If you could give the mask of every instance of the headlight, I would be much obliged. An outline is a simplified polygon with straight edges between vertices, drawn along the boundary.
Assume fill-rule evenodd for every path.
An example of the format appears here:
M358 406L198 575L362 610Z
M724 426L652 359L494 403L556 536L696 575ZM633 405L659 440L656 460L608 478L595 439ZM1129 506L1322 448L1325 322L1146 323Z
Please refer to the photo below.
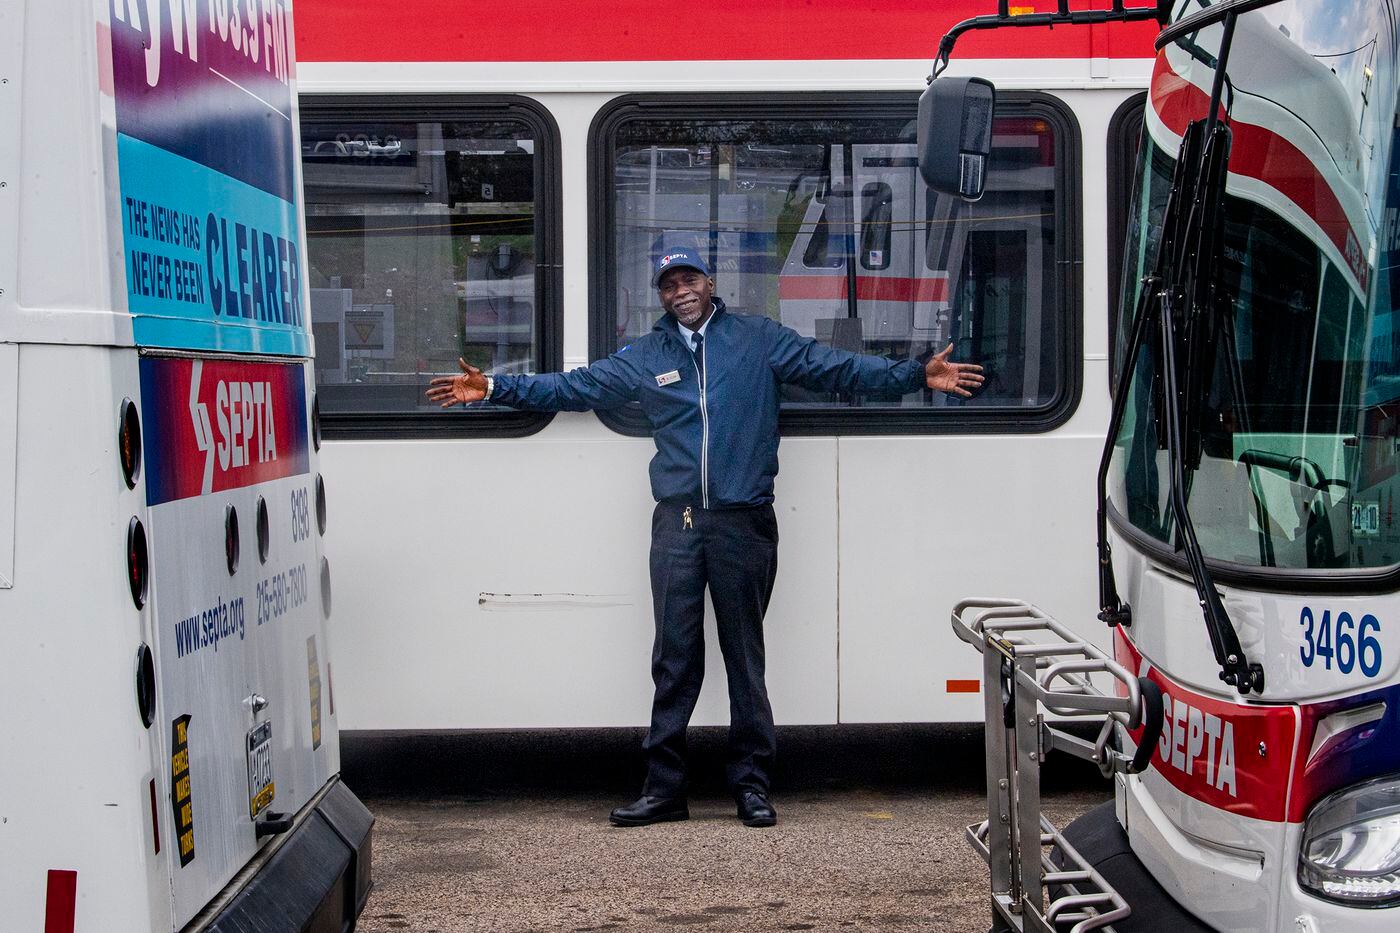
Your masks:
M1359 906L1386 906L1400 902L1400 777L1389 777L1358 785L1325 798L1314 807L1305 824L1300 851L1299 880L1303 887L1326 898Z

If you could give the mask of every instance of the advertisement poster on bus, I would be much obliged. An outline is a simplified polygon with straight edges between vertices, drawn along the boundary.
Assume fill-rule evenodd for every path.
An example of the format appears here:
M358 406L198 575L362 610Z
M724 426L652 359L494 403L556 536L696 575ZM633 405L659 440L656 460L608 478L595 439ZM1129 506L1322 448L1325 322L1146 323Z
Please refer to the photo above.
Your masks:
M296 183L291 0L106 0L110 5L111 71L101 79L114 100L126 296L137 344L153 347L308 356Z
M245 361L148 357L141 359L140 373L143 399L156 401L144 406L147 499L153 505L245 487L306 473L310 467L305 388L299 366ZM167 399L178 399L182 404L160 404Z

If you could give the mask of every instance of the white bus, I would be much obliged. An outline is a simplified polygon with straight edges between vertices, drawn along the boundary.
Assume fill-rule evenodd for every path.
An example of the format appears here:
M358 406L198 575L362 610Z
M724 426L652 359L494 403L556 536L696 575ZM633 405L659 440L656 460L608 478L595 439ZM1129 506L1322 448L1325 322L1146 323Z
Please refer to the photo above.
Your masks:
M1400 670L1395 632L1400 541L1394 497L1400 486L1400 341L1396 340L1400 258L1400 21L1391 0L1175 0L1159 37L1127 236L1123 326L1116 346L1121 372L1099 479L1103 562L1081 560L1080 574L1101 580L1102 618L1112 623L1112 652L1100 655L1026 604L971 599L956 612L952 629L979 648L1000 689L987 695L988 811L969 838L990 863L993 928L1154 930L1391 931L1400 923ZM1049 747L1094 759L1115 780L1115 798L1058 832L1039 816L1038 768ZM1077 712L1104 725L1096 747L1045 727L1044 711ZM1089 670L1106 676L1100 696L1077 679ZM1007 591L1038 602L1037 591Z
M1104 222L1126 208L1126 183L1151 64L1152 25L1022 35L1015 44L969 36L957 67L991 74L1003 90L995 125L996 165L985 200L971 207L930 194L915 171L914 112L939 36L978 5L965 1L878 10L847 0L734 8L704 1L671 11L637 3L517 4L407 0L391 5L298 0L299 72L311 304L329 500L346 505L327 550L337 569L336 655L342 727L360 730L634 726L647 721L653 624L647 568L650 442L638 411L544 415L481 407L441 412L423 398L427 381L465 359L492 372L567 370L611 353L651 328L661 311L648 277L653 258L673 243L701 249L729 308L771 316L825 343L904 358L956 343L955 357L985 365L988 385L975 399L847 397L791 390L786 397L777 499L782 563L766 625L769 694L779 724L980 720L978 664L928 623L967 591L1035 590L1068 614L1096 606L1092 582L1069 571L1093 548L1092 488L1065 481L1096 463L1108 412L1111 257ZM696 711L696 724L728 721L723 678L709 678ZM466 531L487 546L462 552Z
M321 486L301 198L291 0L207 4L172 0L12 0L0 7L0 110L10 131L0 156L0 708L0 901L5 929L59 933L151 930L340 929L352 924L369 892L371 816L339 779L337 719L329 655L330 576L322 551L327 511Z

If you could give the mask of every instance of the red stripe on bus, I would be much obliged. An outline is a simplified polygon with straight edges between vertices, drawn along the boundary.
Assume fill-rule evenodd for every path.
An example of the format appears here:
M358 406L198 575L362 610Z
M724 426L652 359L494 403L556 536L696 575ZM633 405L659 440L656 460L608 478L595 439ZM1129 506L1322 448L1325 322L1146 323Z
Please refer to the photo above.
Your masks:
M513 4L474 0L404 0L388 5L379 0L296 0L296 54L299 61L616 61L933 59L939 38L959 21L995 9L987 0L904 0L876 5L860 0L774 0L760 5L744 0L693 0L680 11L637 0L560 5L556 0L517 0ZM1082 29L1023 29L966 34L957 45L959 59L1094 58L1150 58L1157 25L1153 21ZM1043 11L1055 8L1051 0L1024 4Z
M980 680L974 679L948 679L946 682L946 692L951 693L977 693L980 689Z
M948 282L947 277L927 278L869 276L857 276L857 299L863 301L882 300L924 302L947 302ZM848 279L842 275L788 275L779 277L779 297L783 300L810 300L814 299L843 300L848 296Z
M1294 751L1298 742L1300 708L1292 705L1267 706L1232 702L1197 693L1168 677L1156 667L1149 667L1145 674L1164 692L1163 731L1153 751L1152 766L1163 779L1195 801L1251 819L1278 823L1289 820L1288 800ZM1139 671L1144 657L1120 626L1113 636L1116 661L1129 671ZM1139 742L1145 731L1141 726L1129 733Z
M49 870L47 874L47 885L44 933L73 933L75 926L76 898L76 871L66 870Z
M1363 251L1344 208L1334 190L1309 157L1286 138L1265 127L1234 120L1230 124L1234 133L1230 158L1230 173L1262 181L1292 202L1312 219L1339 251L1362 289L1367 286L1368 270ZM1154 108L1165 126L1173 133L1182 135L1191 121L1204 118L1209 105L1209 97L1203 90L1174 73L1163 55L1158 57L1151 82L1151 96Z

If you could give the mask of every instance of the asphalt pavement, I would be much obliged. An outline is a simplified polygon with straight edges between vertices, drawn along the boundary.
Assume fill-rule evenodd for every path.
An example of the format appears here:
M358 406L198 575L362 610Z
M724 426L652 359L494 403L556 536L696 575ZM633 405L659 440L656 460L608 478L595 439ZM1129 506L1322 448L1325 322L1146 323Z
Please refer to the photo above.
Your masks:
M968 728L905 725L780 728L779 759L772 781L779 825L764 830L741 826L723 784L724 730L691 730L691 820L631 829L611 827L608 810L636 798L643 773L640 730L388 734L348 733L342 736L343 776L375 814L374 889L358 928L362 933L487 931L495 933L676 930L735 931L812 930L987 931L986 868L964 841L965 826L984 817L982 733ZM1046 762L1043 784L1047 815L1060 825L1111 795L1110 787L1092 767L1059 754Z

